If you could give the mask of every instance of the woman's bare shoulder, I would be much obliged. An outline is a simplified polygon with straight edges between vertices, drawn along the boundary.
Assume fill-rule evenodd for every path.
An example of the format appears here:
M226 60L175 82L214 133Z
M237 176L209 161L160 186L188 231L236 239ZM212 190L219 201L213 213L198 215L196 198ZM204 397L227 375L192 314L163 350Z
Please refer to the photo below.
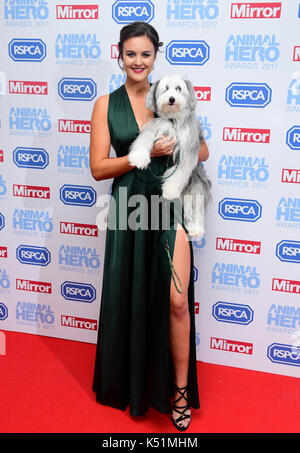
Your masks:
M94 108L98 110L98 109L102 109L100 110L107 108L109 99L109 94L105 94L103 95L98 97L95 102L94 104Z
M105 119L107 114L108 109L109 95L108 93L97 98L95 102L93 107L92 118L93 121L103 119Z

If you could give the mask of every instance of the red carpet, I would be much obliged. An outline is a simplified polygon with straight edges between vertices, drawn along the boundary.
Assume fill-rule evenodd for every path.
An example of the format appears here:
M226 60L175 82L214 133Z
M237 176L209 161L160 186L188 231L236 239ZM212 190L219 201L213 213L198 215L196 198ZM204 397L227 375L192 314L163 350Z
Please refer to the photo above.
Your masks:
M168 415L160 413L150 408L146 416L136 418L130 416L128 408L125 412L96 403L94 394L91 389L96 345L90 344L6 331L6 355L0 355L0 387L1 391L0 408L1 417L0 432L5 433L126 433L178 433L171 423ZM201 409L192 411L192 423L186 433L235 433L298 433L300 412L299 397L299 379L288 377L198 362L199 390Z

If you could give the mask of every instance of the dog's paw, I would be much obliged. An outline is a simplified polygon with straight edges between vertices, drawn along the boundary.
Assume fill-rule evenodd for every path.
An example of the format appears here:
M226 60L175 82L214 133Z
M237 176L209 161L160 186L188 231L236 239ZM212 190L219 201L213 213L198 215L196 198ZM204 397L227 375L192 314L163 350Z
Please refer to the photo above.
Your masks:
M166 182L165 182L162 188L162 194L163 198L170 200L174 199L179 198L181 194L177 187L171 182L172 183Z
M203 227L202 227L198 225L190 225L186 227L190 236L193 237L203 237L204 235L204 231Z
M128 155L128 160L130 164L131 165L136 167L139 169L143 169L147 168L151 160L149 155L147 153L143 152L130 152Z

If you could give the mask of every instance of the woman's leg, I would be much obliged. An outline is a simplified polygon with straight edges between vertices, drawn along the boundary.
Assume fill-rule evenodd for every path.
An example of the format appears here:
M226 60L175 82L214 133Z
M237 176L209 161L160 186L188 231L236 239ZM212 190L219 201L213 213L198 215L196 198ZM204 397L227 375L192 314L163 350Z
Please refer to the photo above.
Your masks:
M186 233L182 226L178 224L174 247L173 260L173 265L182 283L183 292L179 293L176 288L172 278L171 280L170 293L170 346L174 369L176 385L181 388L187 385L189 359L190 333L190 316L188 306L188 290L190 274L190 245L187 239ZM187 404L183 397L176 404L179 406L184 406ZM188 418L179 423L182 426L186 426L189 422ZM175 419L181 415L173 410L173 418ZM179 392L175 391L174 398L175 400L181 396ZM184 414L191 414L191 410L186 410ZM176 281L177 287L181 288L178 281ZM187 397L187 392L184 393L185 397Z

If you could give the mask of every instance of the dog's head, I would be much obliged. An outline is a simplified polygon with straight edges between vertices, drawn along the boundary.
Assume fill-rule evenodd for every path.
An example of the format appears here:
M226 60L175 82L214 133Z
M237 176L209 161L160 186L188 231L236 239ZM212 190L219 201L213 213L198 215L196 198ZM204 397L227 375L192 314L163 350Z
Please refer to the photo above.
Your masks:
M161 79L152 85L147 95L146 102L146 108L156 113L160 116L164 116L170 118L176 118L186 116L195 110L197 102L193 86L189 80L185 80L181 77L177 75L173 75L169 76L166 76Z

